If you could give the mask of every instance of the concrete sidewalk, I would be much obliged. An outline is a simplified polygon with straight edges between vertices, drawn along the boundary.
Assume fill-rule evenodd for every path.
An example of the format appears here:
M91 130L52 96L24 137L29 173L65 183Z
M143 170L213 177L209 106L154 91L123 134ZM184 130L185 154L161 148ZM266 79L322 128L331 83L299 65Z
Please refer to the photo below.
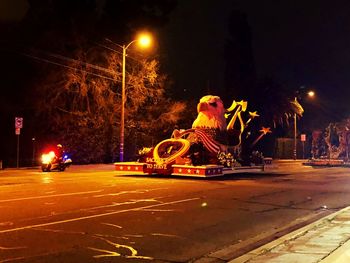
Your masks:
M228 263L293 263L312 263L316 262L329 263L341 263L350 262L350 206L325 217L317 221L288 234L280 238L249 252L242 256L233 260Z

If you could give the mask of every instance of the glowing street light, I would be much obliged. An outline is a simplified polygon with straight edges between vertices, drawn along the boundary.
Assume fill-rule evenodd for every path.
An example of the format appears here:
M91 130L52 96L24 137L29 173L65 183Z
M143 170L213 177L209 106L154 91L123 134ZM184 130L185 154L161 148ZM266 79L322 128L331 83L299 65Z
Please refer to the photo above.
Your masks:
M311 90L309 91L307 92L309 93L307 93L309 97L314 97L315 96L315 92Z
M150 46L152 41L150 34L142 33L137 38L126 45L121 46L123 50L122 67L122 96L121 113L121 117L120 138L120 162L124 162L124 144L125 114L125 99L126 101L125 94L125 75L126 56L126 52L129 47L134 43L138 43L140 47L146 48Z
M150 46L152 41L152 40L149 34L143 33L144 34L140 34L138 38L139 44L141 47L145 47L146 48Z
M293 155L293 159L296 160L297 158L297 115L298 114L294 113L294 144ZM308 97L313 98L315 96L315 92L311 90L306 93ZM295 96L294 99L295 104L299 104L297 100L297 96Z

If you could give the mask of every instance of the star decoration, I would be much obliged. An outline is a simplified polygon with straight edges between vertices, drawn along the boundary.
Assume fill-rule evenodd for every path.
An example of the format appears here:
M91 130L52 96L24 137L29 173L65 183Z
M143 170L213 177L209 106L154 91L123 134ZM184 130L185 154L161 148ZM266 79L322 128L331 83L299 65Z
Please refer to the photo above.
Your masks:
M259 117L261 115L257 114L257 111L253 111L255 112L249 112L250 118L253 119L256 117Z
M271 132L270 127L265 128L267 127L265 127L261 127L263 128L259 131L261 132L265 135L268 133L272 133L272 130Z

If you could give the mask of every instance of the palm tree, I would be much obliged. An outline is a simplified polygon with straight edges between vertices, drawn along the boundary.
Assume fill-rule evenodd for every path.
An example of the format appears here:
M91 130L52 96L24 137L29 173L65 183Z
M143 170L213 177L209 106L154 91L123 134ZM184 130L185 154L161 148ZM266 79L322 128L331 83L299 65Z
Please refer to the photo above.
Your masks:
M252 98L252 104L257 107L261 117L261 121L264 125L276 127L285 125L289 126L290 121L292 120L295 113L298 118L302 117L304 110L300 103L298 102L297 97L290 95L294 95L284 87L271 78L264 78L257 86L256 92Z

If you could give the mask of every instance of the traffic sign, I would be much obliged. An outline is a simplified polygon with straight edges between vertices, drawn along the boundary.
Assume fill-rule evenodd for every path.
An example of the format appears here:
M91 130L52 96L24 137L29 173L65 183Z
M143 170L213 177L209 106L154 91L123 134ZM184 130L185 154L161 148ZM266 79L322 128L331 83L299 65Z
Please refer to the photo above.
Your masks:
M20 128L18 129L23 128L23 118L21 117L15 117L15 126L16 130L18 128Z
M18 135L20 135L20 128L16 128L15 130L15 134Z
M301 134L301 141L304 142L306 141L306 134Z

